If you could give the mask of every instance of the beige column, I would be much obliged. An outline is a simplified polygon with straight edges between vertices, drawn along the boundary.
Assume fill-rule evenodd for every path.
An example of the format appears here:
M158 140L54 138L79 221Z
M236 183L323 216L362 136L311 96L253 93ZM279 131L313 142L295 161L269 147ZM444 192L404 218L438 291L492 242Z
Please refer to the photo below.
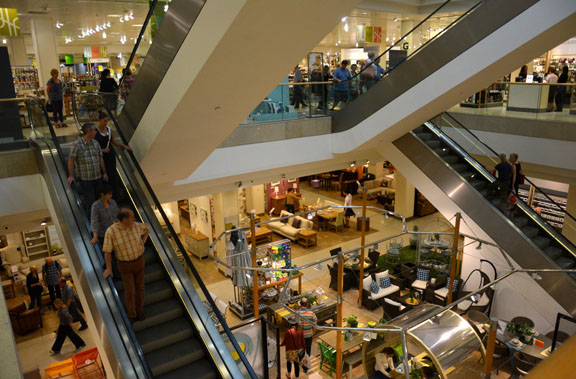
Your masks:
M395 205L394 212L403 216L407 218L414 215L415 187L410 183L407 180L402 174L397 171L395 173Z
M23 37L10 37L9 42L10 62L12 66L27 66L28 64L25 42Z
M562 234L569 240L574 244L576 244L576 222L569 217L570 216L565 216L562 230ZM575 217L576 217L576 185L569 185L568 197L567 198L566 211Z
M50 78L50 70L55 68L59 70L59 61L56 49L56 44L54 30L55 26L51 16L35 16L30 19L30 26L37 67L39 76L40 87L44 87Z

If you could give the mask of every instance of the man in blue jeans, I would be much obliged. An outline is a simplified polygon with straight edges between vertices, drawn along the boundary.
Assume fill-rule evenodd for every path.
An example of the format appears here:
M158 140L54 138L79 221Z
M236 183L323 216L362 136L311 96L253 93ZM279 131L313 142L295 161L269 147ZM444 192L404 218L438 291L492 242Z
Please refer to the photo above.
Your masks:
M347 68L349 61L347 60L343 60L340 66L333 73L333 79L335 83L334 102L332 110L341 102L346 104L349 102L350 86L350 81L352 77L350 72Z
M102 179L107 182L108 178L105 167L102 152L99 143L95 140L96 130L96 125L93 123L86 123L82 125L82 136L73 144L69 155L68 166L68 186L77 180L74 175L74 167L76 164L76 172L86 212L88 215L91 206L97 198L100 185Z
M85 330L88 326L86 322L80 313L76 301L73 290L67 283L65 278L61 277L59 281L59 285L61 289L62 295L61 299L64 304L67 308L74 321L79 321L81 324L79 331Z

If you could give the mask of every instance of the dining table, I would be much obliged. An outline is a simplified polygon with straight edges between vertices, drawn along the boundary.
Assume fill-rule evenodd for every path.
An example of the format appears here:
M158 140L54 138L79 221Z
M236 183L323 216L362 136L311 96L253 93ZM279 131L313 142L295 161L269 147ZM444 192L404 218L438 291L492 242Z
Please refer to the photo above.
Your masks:
M316 212L316 214L318 218L319 229L322 230L326 230L328 222L337 218L337 211L335 210L328 209L324 209Z

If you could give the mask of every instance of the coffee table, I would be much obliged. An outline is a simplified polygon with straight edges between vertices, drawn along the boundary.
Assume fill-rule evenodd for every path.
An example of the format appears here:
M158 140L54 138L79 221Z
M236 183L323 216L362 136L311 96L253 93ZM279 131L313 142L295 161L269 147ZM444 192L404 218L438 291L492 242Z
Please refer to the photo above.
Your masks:
M273 232L267 228L265 227L257 227L259 228L256 230L255 237L256 242L257 246L259 244L272 242L272 236ZM246 237L249 244L251 241L251 233L252 232L248 231L246 233Z
M317 244L317 232L313 230L309 229L305 229L298 232L298 242L302 245L307 248L310 246L316 246Z
M410 309L414 308L421 304L423 302L422 301L421 297L417 299L415 303L409 302L408 299L410 298L410 294L405 294L407 295L401 296L397 299L404 305Z

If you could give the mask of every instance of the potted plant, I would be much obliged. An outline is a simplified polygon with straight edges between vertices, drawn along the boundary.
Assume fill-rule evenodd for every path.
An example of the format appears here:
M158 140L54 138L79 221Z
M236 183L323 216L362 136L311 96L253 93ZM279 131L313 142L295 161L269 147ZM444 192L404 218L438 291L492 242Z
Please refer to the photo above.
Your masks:
M532 344L533 340L534 330L530 325L523 323L508 323L507 329L511 334L515 335L518 339L527 344Z
M344 318L343 321L349 326L347 327L353 328L357 327L358 323L357 316L355 315L351 315L349 316Z
M52 255L56 255L63 254L63 250L57 243L53 243L50 247Z

